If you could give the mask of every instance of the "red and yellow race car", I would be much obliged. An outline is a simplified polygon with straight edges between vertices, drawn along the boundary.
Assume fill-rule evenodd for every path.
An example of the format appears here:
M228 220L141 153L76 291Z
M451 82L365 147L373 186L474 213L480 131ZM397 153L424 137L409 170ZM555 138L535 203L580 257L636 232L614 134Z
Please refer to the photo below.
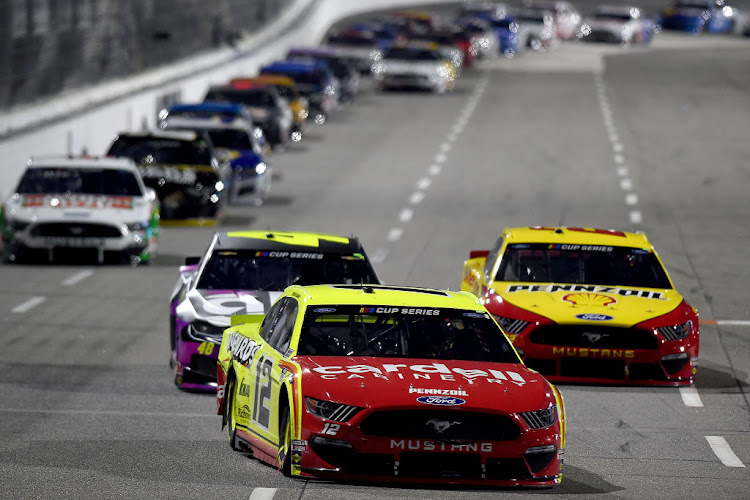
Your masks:
M218 408L232 448L246 452L292 476L394 482L521 486L551 486L560 483L565 443L565 411L561 393L540 374L526 368L490 314L472 294L431 289L377 285L293 285L286 290L265 315L233 315L234 326L224 331L218 362Z
M638 385L688 385L694 382L699 352L699 323L697 311L677 292L660 259L645 235L611 230L566 227L505 228L490 251L472 251L464 265L461 289L475 294L493 315L510 339L526 364L554 382L593 383L622 383Z

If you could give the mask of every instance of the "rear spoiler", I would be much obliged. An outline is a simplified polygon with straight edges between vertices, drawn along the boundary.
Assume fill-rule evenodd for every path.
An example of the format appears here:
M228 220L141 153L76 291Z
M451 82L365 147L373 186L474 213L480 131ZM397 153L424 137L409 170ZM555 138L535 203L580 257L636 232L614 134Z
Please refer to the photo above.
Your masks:
M489 250L471 250L469 259L473 259L482 257L486 258L489 254Z
M244 324L260 323L264 319L264 314L237 314L231 316L231 326L243 325Z

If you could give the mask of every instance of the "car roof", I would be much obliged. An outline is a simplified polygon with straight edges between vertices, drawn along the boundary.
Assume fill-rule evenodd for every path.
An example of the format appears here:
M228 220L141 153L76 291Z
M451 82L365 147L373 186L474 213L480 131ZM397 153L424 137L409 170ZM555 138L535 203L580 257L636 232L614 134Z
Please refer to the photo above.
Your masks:
M653 248L643 233L626 232L608 229L565 227L536 227L521 227L505 228L502 235L509 244L528 243L570 244L589 245L600 245L645 248Z
M27 168L44 168L48 167L63 168L92 169L115 169L128 170L137 172L137 168L132 159L123 157L114 157L110 156L104 157L75 156L69 155L49 155L47 156L31 157L27 163Z
M183 103L170 105L167 109L169 112L178 111L192 111L190 110L213 112L235 112L241 114L243 113L244 107L237 103L207 102L197 103L187 104Z
M220 130L224 129L241 130L246 131L251 128L251 124L241 118L235 118L229 121L223 119L219 117L195 118L182 117L178 115L175 117L167 117L164 121L164 130L175 130L171 127L183 127L189 129L203 129Z
M322 69L322 62L316 61L307 62L297 61L277 61L261 67L261 71L287 71L310 72Z
M308 307L318 305L382 305L405 306L412 308L426 307L431 308L447 308L464 309L474 311L484 309L478 298L468 292L454 291L406 286L400 286L369 284L352 285L344 284L326 284L305 286L293 285L285 290L284 295L296 295L305 301Z
M190 131L172 131L161 129L152 130L143 132L125 132L118 134L118 137L137 138L152 138L172 140L188 142L192 142L200 138L196 132Z
M215 249L246 249L269 250L280 250L302 252L363 252L362 247L358 239L352 235L348 237L323 233L308 232L259 230L252 230L248 231L236 231L220 233L215 233L216 242Z
M293 79L287 76L279 74L264 74L253 77L239 77L231 79L229 83L230 86L240 87L244 84L251 85L255 84L270 85L279 85L283 86L294 87L295 83Z

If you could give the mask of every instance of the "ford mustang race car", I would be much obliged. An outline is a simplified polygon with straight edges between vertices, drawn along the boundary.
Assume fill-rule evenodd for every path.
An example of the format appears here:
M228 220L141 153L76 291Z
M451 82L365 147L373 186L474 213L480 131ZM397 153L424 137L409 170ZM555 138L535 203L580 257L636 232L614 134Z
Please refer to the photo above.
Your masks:
M730 5L726 4L724 0L679 0L660 13L660 26L666 30L675 30L696 33L704 32L713 33L730 33L736 31L741 27L743 16L740 10Z
M190 257L182 267L170 299L170 341L175 384L182 389L212 391L216 389L216 361L223 330L229 326L231 314L264 313L286 287L293 284L342 283L379 283L378 278L361 244L356 238L314 233L258 231L216 233L202 258Z
M470 291L480 298L511 340L527 365L554 381L585 383L627 383L637 385L688 385L694 382L699 350L699 327L698 314L675 289L662 263L645 235L610 230L564 227L532 227L528 228L505 228L490 251L474 251L464 265L461 289Z
M194 132L157 130L157 131L134 133L123 133L115 138L108 151L108 156L123 156L135 161L146 185L155 190L161 204L162 222L170 224L213 225L220 215L226 200L226 188L229 184L231 172L228 163L219 163L208 138Z
M218 366L218 409L232 449L248 452L288 475L332 479L420 483L525 486L550 486L560 483L565 443L565 414L562 396L542 375L525 367L506 337L479 300L467 293L418 288L363 285L290 286L265 315L233 315L232 326L223 333Z
M653 36L656 26L653 21L644 17L642 12L638 7L623 5L601 5L596 8L593 17L585 19L579 28L576 36L584 41L590 41L616 43L626 46L636 43L649 43Z
M133 264L150 262L155 256L159 231L159 203L153 190L145 186L134 163L124 158L45 157L29 160L27 167L13 193L0 209L0 232L4 260L17 261L38 253L50 261L64 252L79 255L85 251L94 251L99 264L104 261L106 253L124 257Z
M382 60L373 64L372 73L379 88L384 90L398 88L415 88L440 93L453 90L458 74L455 66L441 53L436 44L424 43L412 43L395 45L384 52Z

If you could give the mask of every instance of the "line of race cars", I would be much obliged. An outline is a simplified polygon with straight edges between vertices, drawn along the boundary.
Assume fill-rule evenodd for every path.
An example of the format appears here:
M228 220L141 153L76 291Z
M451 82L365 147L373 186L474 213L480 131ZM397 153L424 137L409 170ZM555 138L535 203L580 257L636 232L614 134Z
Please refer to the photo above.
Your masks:
M505 227L490 250L472 251L464 264L460 292L383 284L356 236L268 230L215 233L203 255L186 258L169 299L169 361L177 388L217 393L217 410L231 448L252 455L294 477L504 486L552 486L560 483L566 445L564 401L554 383L692 385L697 370L700 326L697 311L677 292L653 246L644 235L608 229L565 227ZM208 89L204 103L177 103L161 111L156 131L119 134L103 158L39 158L32 161L0 214L4 259L15 262L37 251L52 261L59 252L93 250L101 263L106 251L124 255L132 263L149 263L155 255L160 222L214 224L226 203L260 205L271 188L272 150L302 139L307 127L325 123L342 103L355 101L361 76L370 73L380 89L419 87L437 93L450 91L463 71L485 57L518 55L525 49L548 50L558 38L626 42L645 41L635 28L619 28L620 38L604 35L566 2L531 3L516 11L496 2L468 4L450 27L438 27L434 16L425 12L402 12L366 23L355 23L332 32L323 46L291 48L286 59L263 66L258 75L242 77ZM642 17L640 11L603 8L596 11L626 24Z

